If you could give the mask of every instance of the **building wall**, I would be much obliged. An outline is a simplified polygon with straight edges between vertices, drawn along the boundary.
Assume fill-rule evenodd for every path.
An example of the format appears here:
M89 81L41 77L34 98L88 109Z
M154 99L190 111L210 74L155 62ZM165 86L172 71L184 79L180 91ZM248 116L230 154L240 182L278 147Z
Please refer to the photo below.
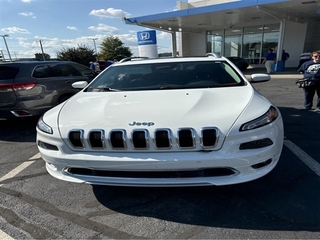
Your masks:
M287 20L285 24L283 44L283 48L291 55L285 66L288 67L294 67L298 66L300 55L305 50L310 50L311 52L316 50L320 50L320 41L317 40L320 39L320 31L316 31L319 27L320 23L319 20L314 19L310 19L305 23L300 23L293 21ZM179 44L179 56L200 56L206 54L206 33L205 31L199 34L193 33L180 33ZM188 0L188 2L177 2L177 9L186 9L195 7L199 7L217 4L233 2L239 0Z
M286 61L285 67L297 67L299 63L300 55L304 50L305 42L305 38L307 30L308 24L306 23L299 23L292 21L286 21L284 34L283 49L284 49L290 54L290 58Z
M292 21L286 21L285 26L284 36L283 43L283 48L291 55L285 66L288 67L297 67L299 62L300 55L305 49L305 45L307 45L305 42L307 31L308 27L308 23L299 23ZM206 32L204 31L198 34L194 33L179 33L181 34L179 46L179 56L202 56L206 54ZM314 46L314 36L319 33L314 34L314 30L309 38Z
M320 26L320 21L315 19L310 19L308 23L308 26L307 31L305 35L306 38L305 41L304 49L312 52L318 50L320 50L320 30L319 32Z
M183 41L182 45L180 41L179 48L179 55L184 57L191 56L204 56L206 53L206 34L207 33L203 32L198 34L196 33L181 33L181 38L179 38Z

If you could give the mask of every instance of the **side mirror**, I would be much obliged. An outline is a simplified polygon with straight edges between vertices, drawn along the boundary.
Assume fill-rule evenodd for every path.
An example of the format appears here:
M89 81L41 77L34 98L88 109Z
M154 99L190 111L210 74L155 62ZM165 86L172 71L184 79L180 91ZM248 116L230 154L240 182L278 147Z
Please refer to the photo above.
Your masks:
M250 82L252 83L265 82L270 80L271 78L269 74L261 73L256 73L258 74L253 74L252 73Z
M81 89L85 88L88 84L88 82L86 81L76 81L78 82L74 82L72 85L72 87L77 89Z

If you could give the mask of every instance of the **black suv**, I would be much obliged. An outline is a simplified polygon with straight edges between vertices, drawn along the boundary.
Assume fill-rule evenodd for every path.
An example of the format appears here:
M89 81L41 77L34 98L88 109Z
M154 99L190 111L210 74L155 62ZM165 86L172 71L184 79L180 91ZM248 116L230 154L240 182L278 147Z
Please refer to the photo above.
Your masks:
M86 81L89 83L97 74L96 72L85 66L74 62L64 61L20 61L15 62L4 62L0 63L0 118L24 117L39 116L51 108L61 103L79 91L79 90L73 88L72 83L79 81Z

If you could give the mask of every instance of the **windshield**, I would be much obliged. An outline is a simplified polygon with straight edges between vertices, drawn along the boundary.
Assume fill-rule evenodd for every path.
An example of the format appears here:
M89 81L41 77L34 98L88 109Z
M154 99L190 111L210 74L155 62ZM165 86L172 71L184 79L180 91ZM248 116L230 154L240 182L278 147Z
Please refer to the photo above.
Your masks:
M113 65L99 75L95 80L85 91L91 92L94 91L126 91L149 90L174 89L203 88L226 87L243 86L245 83L241 77L227 62L221 61L197 61L195 62L173 62L159 63L151 62L147 64L121 65L122 64Z

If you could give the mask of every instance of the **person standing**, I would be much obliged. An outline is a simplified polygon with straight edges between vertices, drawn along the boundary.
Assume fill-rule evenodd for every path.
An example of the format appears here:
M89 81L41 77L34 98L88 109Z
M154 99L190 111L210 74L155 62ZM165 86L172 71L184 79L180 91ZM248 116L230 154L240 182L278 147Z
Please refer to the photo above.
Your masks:
M101 70L100 71L100 66L98 61L97 59L94 63L94 68L96 69L93 69L97 72L100 72Z
M90 65L90 69L95 70L95 67L93 62L91 60Z
M114 63L109 60L107 58L105 61L105 68L106 68L113 64Z
M320 112L320 50L316 51L315 51L311 54L312 60L303 63L301 66L297 71L304 75L304 78L308 78L313 79L315 84L311 86L305 87L303 88L305 97L304 101L304 105L305 109L310 110L312 109L313 103L313 99L316 92L317 94L317 100L316 107L314 111L319 112Z
M264 63L268 74L271 74L272 72L272 64L276 62L276 54L272 51L274 50L270 48L268 51L268 52L265 56L262 62L263 65Z
M98 72L100 72L100 67L97 59L95 62L90 62L90 68L95 71Z
M285 61L289 59L290 55L289 53L288 53L284 50L283 49L282 55L282 59L281 60L285 62Z
M300 54L300 58L298 67L296 68L299 69L303 63L311 60L311 52L309 50L305 50L304 52Z

